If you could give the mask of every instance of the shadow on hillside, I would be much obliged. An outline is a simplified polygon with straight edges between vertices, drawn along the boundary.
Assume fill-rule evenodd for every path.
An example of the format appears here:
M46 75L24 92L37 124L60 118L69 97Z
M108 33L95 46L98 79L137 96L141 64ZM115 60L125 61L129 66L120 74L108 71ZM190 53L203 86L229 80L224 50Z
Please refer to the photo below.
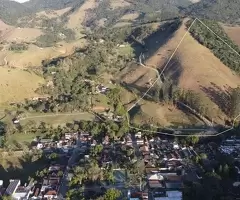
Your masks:
M7 187L10 179L19 179L21 180L21 184L28 183L28 178L30 177L34 177L36 171L44 169L45 165L46 167L46 161L45 163L43 159L31 162L33 161L23 158L19 158L19 165L17 166L15 166L13 162L7 160L6 162L5 160L5 165L8 166L6 169L1 165L0 166L0 179L4 181L4 186Z
M169 39L171 39L176 30L178 30L179 26L181 25L181 21L177 20L172 20L174 21L165 22L164 24L158 23L160 24L160 28L158 30L151 34L147 37L142 40L143 44L140 43L135 40L132 45L135 54L137 58L142 53L144 53L146 58L149 57L150 57L162 46L167 43Z
M212 101L217 104L220 109L227 115L229 115L230 103L230 94L231 88L228 86L223 86L225 87L224 90L215 84L211 82L211 86L209 87L205 87L201 86L201 90L206 93L211 100Z

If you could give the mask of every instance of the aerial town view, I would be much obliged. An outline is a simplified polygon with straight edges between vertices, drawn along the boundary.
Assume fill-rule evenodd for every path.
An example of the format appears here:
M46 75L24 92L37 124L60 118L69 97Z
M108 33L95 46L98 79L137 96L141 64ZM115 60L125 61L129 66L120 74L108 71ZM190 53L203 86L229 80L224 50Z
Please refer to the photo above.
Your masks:
M0 200L236 200L240 199L240 0L39 0L0 0Z

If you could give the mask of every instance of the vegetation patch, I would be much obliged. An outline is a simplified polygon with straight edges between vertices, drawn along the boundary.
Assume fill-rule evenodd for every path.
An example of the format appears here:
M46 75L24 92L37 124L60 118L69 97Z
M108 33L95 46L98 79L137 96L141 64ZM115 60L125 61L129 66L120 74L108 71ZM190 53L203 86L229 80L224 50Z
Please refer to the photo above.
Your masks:
M11 45L10 43L9 49L10 51L19 52L25 51L28 50L28 45L23 43L12 43Z

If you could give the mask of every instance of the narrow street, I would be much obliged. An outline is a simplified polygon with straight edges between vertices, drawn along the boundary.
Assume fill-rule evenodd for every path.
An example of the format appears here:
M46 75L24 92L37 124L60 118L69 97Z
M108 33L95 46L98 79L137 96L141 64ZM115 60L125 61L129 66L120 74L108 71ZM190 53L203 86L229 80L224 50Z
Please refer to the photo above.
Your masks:
M78 149L78 145L74 150L71 157L69 158L67 167L66 167L63 178L62 177L62 181L59 189L58 198L61 200L65 199L67 191L68 191L68 182L69 184L68 177L68 167L72 166L74 164L78 154L77 155ZM77 142L78 144L78 141Z

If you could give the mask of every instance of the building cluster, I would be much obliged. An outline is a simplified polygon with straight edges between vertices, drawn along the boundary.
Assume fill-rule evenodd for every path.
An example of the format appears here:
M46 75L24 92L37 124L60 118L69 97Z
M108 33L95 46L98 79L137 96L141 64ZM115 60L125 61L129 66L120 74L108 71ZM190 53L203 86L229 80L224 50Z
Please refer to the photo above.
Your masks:
M230 155L231 155L236 159L240 159L240 138L238 137L234 137L234 136L230 138L223 141L219 148L220 152Z
M140 158L144 160L147 186L144 191L138 192L135 191L131 193L130 198L132 200L142 199L165 200L182 200L182 191L185 172L185 160L192 157L197 155L197 154L192 147L188 147L182 146L175 142L167 139L163 139L156 137L149 139L143 138L140 132L135 134L135 142L131 137L127 137L127 145L135 145L140 154Z
M31 182L26 186L21 186L21 181L19 180L12 180L8 181L10 182L8 186L4 190L3 185L3 181L0 182L2 183L1 188L2 188L1 193L2 196L11 196L13 200L25 200L29 199L34 200L41 200L56 199L61 184L61 180L63 176L64 166L56 165L50 165L50 167L43 173L41 177L37 178L39 179L34 182L35 183Z

